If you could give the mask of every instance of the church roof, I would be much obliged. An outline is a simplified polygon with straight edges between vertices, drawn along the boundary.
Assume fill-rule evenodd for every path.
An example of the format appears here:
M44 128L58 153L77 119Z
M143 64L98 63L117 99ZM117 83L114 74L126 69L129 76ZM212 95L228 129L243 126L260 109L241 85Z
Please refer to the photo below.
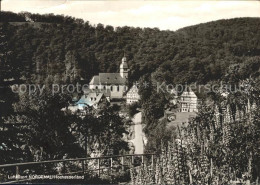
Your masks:
M95 76L93 76L89 84L92 85L97 85L98 84L99 86L99 76L97 75Z
M99 73L99 75L98 76L94 76L90 82L90 85L101 85L99 84L106 85L124 85L126 83L126 79L121 77L120 73Z

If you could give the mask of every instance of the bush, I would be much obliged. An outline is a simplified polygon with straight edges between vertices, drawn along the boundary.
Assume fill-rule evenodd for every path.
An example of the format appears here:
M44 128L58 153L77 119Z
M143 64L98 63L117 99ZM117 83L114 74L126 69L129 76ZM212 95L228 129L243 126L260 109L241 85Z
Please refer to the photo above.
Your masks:
M128 105L127 108L128 113L131 118L137 113L140 111L138 109L141 107L139 102L135 102L135 103Z

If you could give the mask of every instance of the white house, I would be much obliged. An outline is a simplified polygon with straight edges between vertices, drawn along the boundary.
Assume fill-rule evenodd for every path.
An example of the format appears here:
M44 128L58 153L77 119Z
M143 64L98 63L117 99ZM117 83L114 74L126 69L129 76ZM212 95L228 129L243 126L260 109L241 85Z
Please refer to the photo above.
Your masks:
M135 102L138 102L140 99L140 95L138 93L138 89L136 85L133 85L131 89L127 92L126 98L126 102L127 104L131 104Z
M198 112L198 99L196 95L190 88L186 88L180 97L180 112Z

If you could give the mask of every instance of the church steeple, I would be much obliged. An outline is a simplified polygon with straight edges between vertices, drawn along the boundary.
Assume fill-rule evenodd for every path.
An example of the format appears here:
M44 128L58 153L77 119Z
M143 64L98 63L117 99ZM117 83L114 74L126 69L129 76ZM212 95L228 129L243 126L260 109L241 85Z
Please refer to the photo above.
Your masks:
M122 78L128 78L128 69L127 60L125 56L125 52L124 51L124 55L122 59L122 63L120 65L120 74Z
M124 51L124 55L122 59L122 62L126 62L126 58L125 53Z

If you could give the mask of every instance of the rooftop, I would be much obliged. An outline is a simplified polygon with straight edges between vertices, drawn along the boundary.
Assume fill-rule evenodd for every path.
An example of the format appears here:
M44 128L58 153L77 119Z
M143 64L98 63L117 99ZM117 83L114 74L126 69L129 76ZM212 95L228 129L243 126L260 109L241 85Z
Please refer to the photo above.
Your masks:
M90 84L91 85L99 85L103 84L104 86L104 84L109 85L124 85L126 83L126 79L121 77L120 73L99 73L99 75L94 76L91 81Z
M101 93L92 92L87 95L83 95L80 99L76 104L79 105L79 104L83 105L81 104L92 106L95 104L99 103L99 102L104 95L105 94Z
M192 97L197 98L196 94L190 89L192 88L186 87L182 94L181 93L181 97Z

